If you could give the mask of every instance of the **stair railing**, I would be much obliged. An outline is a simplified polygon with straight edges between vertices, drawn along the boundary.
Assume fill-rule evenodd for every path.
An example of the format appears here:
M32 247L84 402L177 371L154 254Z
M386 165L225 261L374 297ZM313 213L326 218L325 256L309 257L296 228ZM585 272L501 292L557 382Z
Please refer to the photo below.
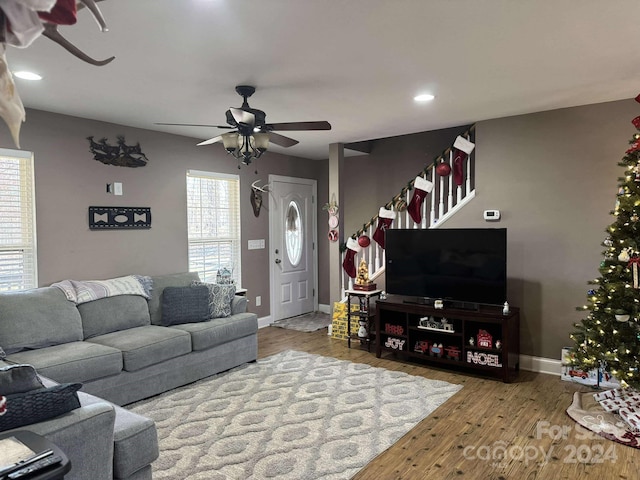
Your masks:
M463 170L464 177L461 185L455 184L452 173L446 176L438 175L435 170L437 165L442 162L447 162L453 172L453 144L438 156L418 174L433 184L433 187L422 203L421 222L414 222L406 208L410 204L415 181L415 177L402 188L399 194L394 197L383 207L396 212L396 217L389 228L399 229L404 228L424 229L438 228L475 197L475 150L467 156ZM362 235L367 235L371 240L370 245L359 252L355 255L356 268L364 257L367 264L370 278L373 281L385 272L385 250L373 240L373 235L377 227L378 215L375 215L350 237L356 239ZM345 291L353 289L354 279L348 276L341 265L341 298L346 299ZM475 124L460 136L474 143ZM343 261L346 248L346 243L341 246Z

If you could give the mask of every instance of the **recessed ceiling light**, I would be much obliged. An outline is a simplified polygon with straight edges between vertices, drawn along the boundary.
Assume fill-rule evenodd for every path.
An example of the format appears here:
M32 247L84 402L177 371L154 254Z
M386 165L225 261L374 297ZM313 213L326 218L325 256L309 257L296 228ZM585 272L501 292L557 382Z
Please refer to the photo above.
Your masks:
M425 102L433 100L435 98L434 95L428 94L421 94L416 96L415 95L414 100L417 102Z
M43 77L35 73L27 71L19 71L15 72L12 73L15 77L27 80L41 80L42 78Z

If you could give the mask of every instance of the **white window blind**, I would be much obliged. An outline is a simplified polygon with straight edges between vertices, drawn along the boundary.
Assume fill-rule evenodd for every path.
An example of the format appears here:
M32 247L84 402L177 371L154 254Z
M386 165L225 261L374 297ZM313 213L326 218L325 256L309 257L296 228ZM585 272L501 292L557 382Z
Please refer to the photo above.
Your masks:
M214 283L219 269L226 268L230 270L237 285L241 285L241 258L239 177L235 175L212 173L192 170L187 172L187 202L189 257L189 270L198 273L202 281Z
M0 291L22 290L37 287L37 282L35 203L33 155L29 152L0 149Z

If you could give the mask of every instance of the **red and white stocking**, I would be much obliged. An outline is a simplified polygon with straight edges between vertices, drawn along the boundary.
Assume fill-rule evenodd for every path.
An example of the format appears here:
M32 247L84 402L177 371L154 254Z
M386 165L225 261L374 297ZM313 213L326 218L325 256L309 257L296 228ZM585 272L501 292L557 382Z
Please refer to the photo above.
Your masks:
M361 250L361 248L357 240L356 240L351 237L349 237L346 243L347 248L343 262L343 267L348 276L355 279L357 271L355 263L355 257L357 253Z
M385 247L385 234L386 230L390 227L392 222L396 215L396 213L381 206L379 210L378 220L378 224L376 229L372 237L384 250Z
M454 147L453 154L453 177L455 184L459 186L463 184L464 177L463 170L463 164L467 157L473 150L475 148L475 144L467 140L461 136L458 136L453 146Z
M412 198L408 206L407 211L415 223L420 223L422 219L422 206L427 194L433 190L433 183L420 176L417 176L414 182L414 190Z

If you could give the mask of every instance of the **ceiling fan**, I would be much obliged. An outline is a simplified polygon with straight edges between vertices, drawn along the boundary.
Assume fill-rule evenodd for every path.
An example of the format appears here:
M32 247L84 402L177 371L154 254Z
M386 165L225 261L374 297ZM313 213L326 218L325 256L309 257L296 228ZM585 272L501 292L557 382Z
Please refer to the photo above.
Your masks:
M299 143L299 141L274 132L278 131L294 131L331 130L330 122L324 121L290 122L282 123L266 123L266 115L264 111L250 107L247 100L256 90L254 86L241 85L235 87L236 92L243 97L243 105L239 108L230 107L226 112L227 125L178 124L174 123L156 123L156 125L187 126L197 126L212 127L224 129L232 129L233 131L216 136L197 144L199 146L208 145L222 141L227 152L247 165L251 163L252 158L259 158L267 149L270 142L282 147L290 147Z

